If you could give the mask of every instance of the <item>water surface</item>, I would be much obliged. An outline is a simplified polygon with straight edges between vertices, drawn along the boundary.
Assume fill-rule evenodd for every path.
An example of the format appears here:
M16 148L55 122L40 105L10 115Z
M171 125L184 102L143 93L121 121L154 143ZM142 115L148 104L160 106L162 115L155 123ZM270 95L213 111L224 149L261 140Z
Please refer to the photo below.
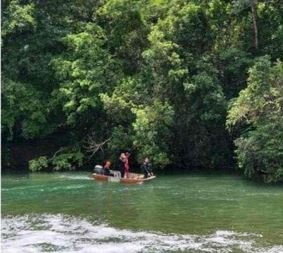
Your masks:
M283 252L283 186L258 185L235 176L209 176L201 175L161 176L154 180L141 185L122 185L118 183L102 183L93 181L86 172L75 172L71 173L35 174L10 176L6 175L2 176L2 252L9 252L277 252Z

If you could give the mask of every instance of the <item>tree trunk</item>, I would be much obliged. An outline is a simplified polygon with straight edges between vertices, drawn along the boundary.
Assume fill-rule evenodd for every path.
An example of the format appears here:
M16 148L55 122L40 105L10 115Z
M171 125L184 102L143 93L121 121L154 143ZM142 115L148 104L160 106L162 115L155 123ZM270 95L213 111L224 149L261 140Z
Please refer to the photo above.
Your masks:
M257 6L257 0L251 0L251 4L252 16L253 22L254 38L254 46L257 51L258 48L258 35L257 18L256 8Z

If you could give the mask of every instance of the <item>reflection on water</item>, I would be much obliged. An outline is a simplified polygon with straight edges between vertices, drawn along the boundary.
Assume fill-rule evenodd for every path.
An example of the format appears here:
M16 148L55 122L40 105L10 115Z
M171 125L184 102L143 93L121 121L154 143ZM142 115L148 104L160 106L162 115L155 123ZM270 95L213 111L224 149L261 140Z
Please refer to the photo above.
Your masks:
M274 246L267 248L260 248L256 246L254 240L262 235L245 233L238 233L231 231L216 231L215 233L207 235L189 235L167 234L149 232L135 231L123 229L118 229L102 224L93 224L85 219L79 219L74 217L61 215L46 215L35 215L16 217L5 217L2 222L2 251L7 253L28 252L113 252L138 252L172 252L176 251L189 252L250 252L273 253L283 252L283 246Z

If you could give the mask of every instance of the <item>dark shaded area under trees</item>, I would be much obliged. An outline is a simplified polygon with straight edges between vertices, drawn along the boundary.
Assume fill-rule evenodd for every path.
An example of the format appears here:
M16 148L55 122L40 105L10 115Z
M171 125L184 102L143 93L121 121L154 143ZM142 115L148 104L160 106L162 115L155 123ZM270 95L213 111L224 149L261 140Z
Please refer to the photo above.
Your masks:
M116 160L120 150L131 149L133 162L140 162L146 155L151 158L155 168L182 168L189 171L193 168L210 170L238 168L249 178L260 178L266 182L283 181L283 65L281 61L283 54L283 3L279 0L186 0L90 0L82 1L74 0L58 1L2 0L2 167L7 168L27 166L33 171L50 169L59 170L91 167L97 162L107 158Z

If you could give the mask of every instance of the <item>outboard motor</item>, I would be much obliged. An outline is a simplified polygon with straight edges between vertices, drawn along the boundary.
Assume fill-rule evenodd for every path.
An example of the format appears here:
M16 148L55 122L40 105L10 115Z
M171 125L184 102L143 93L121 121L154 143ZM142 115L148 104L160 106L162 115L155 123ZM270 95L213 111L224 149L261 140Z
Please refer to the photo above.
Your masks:
M95 165L94 170L95 173L99 174L103 174L103 167L100 165Z

